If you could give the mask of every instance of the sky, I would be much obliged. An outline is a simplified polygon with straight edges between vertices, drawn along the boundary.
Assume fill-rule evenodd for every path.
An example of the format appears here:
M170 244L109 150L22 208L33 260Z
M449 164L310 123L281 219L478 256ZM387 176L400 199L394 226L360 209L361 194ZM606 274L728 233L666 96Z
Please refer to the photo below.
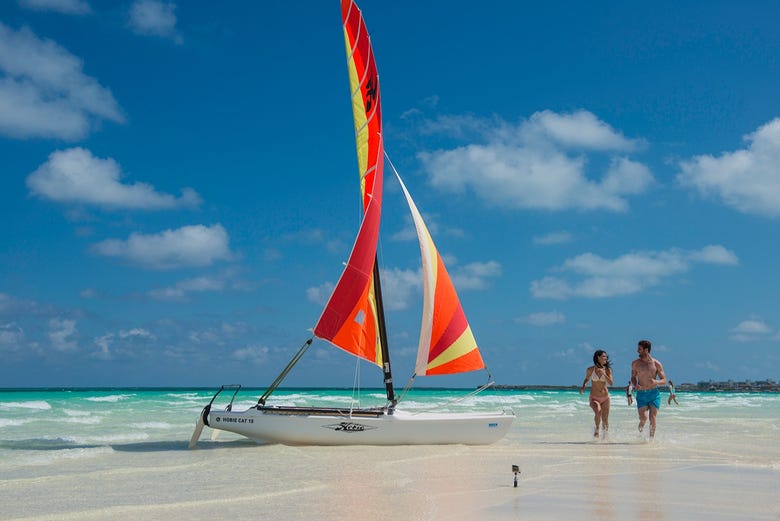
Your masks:
M364 0L361 5L372 39L381 81L385 148L418 205L445 260L493 380L504 385L579 385L596 349L608 351L618 386L628 379L638 340L649 339L669 378L682 382L780 378L780 279L777 275L780 204L780 3L764 1L546 2L431 0L425 2ZM7 0L0 7L0 387L268 385L310 335L351 247L361 216L354 137L338 0L281 1ZM413 370L421 304L419 249L398 183L386 175L380 257L396 387L403 387ZM381 371L317 340L283 386L382 386ZM418 377L416 386L477 386L488 379L483 371L455 377Z

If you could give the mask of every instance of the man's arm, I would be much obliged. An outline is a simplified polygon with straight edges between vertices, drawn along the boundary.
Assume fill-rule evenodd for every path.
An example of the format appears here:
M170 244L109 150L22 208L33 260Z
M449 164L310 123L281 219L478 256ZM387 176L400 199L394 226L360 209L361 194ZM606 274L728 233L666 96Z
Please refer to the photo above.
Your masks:
M667 378L665 374L664 369L662 365L658 360L654 360L656 369L656 376L658 377L655 381L657 386L667 385Z

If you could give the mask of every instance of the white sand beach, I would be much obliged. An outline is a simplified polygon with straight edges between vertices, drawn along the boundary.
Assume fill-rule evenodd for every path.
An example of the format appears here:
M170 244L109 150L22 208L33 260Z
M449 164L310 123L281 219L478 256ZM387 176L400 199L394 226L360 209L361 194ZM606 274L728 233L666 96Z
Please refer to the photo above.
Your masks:
M11 520L74 520L315 519L434 520L515 519L542 520L581 519L691 520L778 519L778 468L740 460L734 454L686 451L666 444L522 442L510 439L490 447L309 447L255 446L242 442L192 452L170 445L139 446L99 456L88 465L62 463L57 474L4 481L0 486L4 504L0 518ZM522 467L517 489L513 487L512 463Z

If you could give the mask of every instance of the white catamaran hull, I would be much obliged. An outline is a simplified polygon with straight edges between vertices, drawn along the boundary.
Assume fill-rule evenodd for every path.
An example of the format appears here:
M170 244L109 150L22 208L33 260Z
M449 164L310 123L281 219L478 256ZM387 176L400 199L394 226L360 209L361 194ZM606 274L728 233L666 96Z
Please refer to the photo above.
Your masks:
M512 412L482 413L412 413L396 410L392 415L381 412L363 414L359 412L353 415L330 412L303 413L282 408L264 407L240 411L208 411L206 424L215 429L230 431L261 442L295 445L406 445L451 444L485 445L494 443L505 436L515 417Z

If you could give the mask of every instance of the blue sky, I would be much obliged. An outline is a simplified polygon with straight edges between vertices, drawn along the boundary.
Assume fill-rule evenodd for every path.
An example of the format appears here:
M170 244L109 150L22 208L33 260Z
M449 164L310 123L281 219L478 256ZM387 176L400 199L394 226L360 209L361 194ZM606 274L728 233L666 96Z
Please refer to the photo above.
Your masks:
M431 1L365 2L361 5L372 35L381 80L386 148L425 217L452 276L493 378L500 384L578 384L597 347L609 352L619 381L627 380L638 339L648 338L673 381L777 379L780 366L780 305L777 267L780 208L780 6L773 2L547 3ZM217 386L224 383L266 386L307 338L348 254L360 217L356 160L338 1L192 2L53 0L21 0L0 3L0 352L0 387L55 386ZM419 252L397 182L386 177L381 252L396 384L404 385L413 365L420 309ZM286 385L351 386L357 372L354 360L319 341L287 380ZM484 374L418 380L427 387L482 384ZM379 370L364 364L357 376L366 385L381 386Z

